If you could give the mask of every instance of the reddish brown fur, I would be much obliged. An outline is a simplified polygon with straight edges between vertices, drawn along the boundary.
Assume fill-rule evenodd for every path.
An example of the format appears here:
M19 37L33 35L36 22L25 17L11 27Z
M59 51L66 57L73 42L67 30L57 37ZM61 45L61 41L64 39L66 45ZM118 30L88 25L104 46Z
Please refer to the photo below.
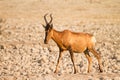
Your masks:
M57 63L56 70L55 68L55 73L58 72L58 68L60 60L62 56L63 51L64 51L68 50L70 53L72 62L73 62L74 69L74 73L76 73L76 68L74 62L74 56L73 52L79 53L84 52L86 57L88 60L88 72L90 72L90 68L92 60L89 54L89 51L91 51L95 56L98 60L99 68L101 73L103 71L101 66L100 55L96 52L94 48L95 44L95 40L92 39L95 39L93 35L86 33L80 33L72 32L68 30L65 30L61 32L59 31L55 31L57 30L53 29L53 26L51 22L52 22L52 17L50 14L51 20L49 23L46 21L46 14L44 17L46 22L45 31L46 31L45 42L46 43L48 43L49 40L52 39L55 41L58 46L60 51L59 56Z
M87 33L78 33L72 32L68 30L64 30L63 32L59 32L53 29L52 30L53 35L51 37L57 44L59 48L61 48L63 50L68 50L68 49L70 46L74 53L75 52L79 52L77 53L84 52L88 47L92 47L94 44L93 42L92 44L91 37L93 37L93 36Z

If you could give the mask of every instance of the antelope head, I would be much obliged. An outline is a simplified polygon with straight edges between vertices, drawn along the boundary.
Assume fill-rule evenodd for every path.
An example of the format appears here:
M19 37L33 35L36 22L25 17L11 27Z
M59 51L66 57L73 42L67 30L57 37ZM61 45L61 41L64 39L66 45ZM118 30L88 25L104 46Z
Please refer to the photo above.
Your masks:
M47 44L50 39L51 39L52 35L53 24L52 23L53 17L52 19L52 14L50 14L51 21L50 19L49 23L46 18L46 16L49 14L45 14L44 17L44 18L46 25L43 25L43 26L45 29L45 36L44 43Z

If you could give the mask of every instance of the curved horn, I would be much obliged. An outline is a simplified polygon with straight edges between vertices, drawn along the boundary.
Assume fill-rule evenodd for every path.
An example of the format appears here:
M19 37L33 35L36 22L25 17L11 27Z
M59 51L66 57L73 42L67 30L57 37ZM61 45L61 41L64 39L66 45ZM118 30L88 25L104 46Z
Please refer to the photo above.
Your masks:
M46 23L47 25L48 23L46 17L48 14L48 13L44 15L44 19Z
M50 16L51 19L49 23L50 25L52 21L53 20L52 15L51 13Z

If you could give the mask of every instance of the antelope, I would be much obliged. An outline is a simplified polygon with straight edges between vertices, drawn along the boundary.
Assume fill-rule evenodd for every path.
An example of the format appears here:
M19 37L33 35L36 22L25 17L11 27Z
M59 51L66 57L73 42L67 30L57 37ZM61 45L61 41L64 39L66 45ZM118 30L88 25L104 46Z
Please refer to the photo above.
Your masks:
M56 68L54 72L54 73L58 73L58 69L60 61L60 60L62 57L64 51L69 51L71 58L71 60L73 64L74 70L74 75L76 72L76 67L74 61L75 60L73 52L74 54L74 52L77 53L84 53L88 61L88 72L87 70L88 74L91 70L91 67L92 59L89 53L90 52L92 52L96 58L97 58L100 72L103 72L102 67L100 56L100 53L99 55L95 49L94 49L96 41L95 37L93 35L86 33L84 33L80 32L80 33L69 31L71 30L58 31L54 29L53 28L53 24L52 22L53 18L51 13L50 16L51 20L48 22L46 18L46 16L49 14L46 14L45 13L44 18L46 25L43 25L43 26L45 29L45 36L44 43L47 44L49 43L47 42L51 39L54 40L57 45L59 48L59 56L57 62Z

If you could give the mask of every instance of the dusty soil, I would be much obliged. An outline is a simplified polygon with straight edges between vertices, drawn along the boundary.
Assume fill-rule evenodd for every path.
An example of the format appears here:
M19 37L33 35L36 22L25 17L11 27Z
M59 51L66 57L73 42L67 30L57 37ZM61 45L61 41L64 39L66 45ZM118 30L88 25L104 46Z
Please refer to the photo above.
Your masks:
M56 80L120 80L120 1L118 0L58 0L4 0L0 0L0 80ZM41 24L45 24L43 16L47 13L52 13L53 15L53 24L55 29L61 31L67 29L77 32L85 32L93 34L96 38L97 40L96 49L100 54L102 58L103 69L104 71L103 73L99 73L97 60L96 59L91 53L90 55L92 56L93 60L92 71L91 73L87 73L87 60L84 55L83 53L79 54L74 54L76 59L75 63L78 69L78 73L77 74L73 74L73 66L71 62L69 53L64 51L64 55L60 63L59 71L58 75L53 73L54 72L57 61L59 51L57 45L51 40L48 45L43 44L44 36L44 29ZM48 19L50 19L49 16Z

